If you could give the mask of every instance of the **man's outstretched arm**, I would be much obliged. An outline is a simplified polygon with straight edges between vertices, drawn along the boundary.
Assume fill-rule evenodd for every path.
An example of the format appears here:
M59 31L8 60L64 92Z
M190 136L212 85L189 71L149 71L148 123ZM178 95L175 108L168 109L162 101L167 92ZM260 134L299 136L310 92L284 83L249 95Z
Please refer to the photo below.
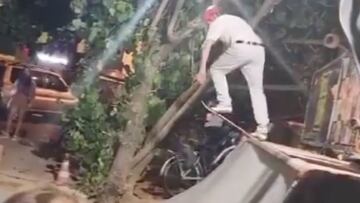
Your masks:
M196 80L201 84L203 84L206 80L206 66L211 49L211 48L214 43L214 41L212 40L206 40L203 45L202 51L202 55L199 72L198 73L196 77Z

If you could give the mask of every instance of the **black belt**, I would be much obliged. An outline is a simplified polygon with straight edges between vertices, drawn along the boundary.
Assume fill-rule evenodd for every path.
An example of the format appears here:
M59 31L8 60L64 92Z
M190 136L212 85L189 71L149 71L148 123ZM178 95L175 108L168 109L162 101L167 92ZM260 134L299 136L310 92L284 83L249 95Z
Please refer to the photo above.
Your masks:
M261 43L253 42L249 41L237 40L236 43L242 44L246 44L256 46L261 46L265 47L265 45Z

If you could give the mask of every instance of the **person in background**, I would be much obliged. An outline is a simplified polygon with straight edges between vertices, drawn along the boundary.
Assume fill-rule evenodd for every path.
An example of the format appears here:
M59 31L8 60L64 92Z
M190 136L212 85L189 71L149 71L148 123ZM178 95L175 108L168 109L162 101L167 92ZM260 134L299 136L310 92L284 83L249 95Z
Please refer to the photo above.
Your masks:
M210 66L210 71L217 95L218 104L211 108L215 111L222 113L232 113L232 101L229 92L226 76L229 73L239 68L246 80L249 88L252 106L255 119L258 125L256 131L252 134L261 140L266 140L269 129L269 123L267 103L263 88L263 74L265 59L265 50L262 41L247 22L241 18L237 16L225 14L221 15L219 7L212 5L205 10L203 17L204 21L209 24L209 28L207 34L202 50L202 57L199 72L195 78L200 84L204 84L206 80L206 66L212 46L218 41L222 42L226 48L225 52Z
M25 63L30 61L30 48L28 44L26 43L25 42L22 46L22 50L24 57L24 61Z
M30 58L30 49L26 43L18 43L16 47L15 56L17 60L23 63L25 63L29 62Z
M7 121L6 130L5 134L11 138L11 130L13 121L17 118L17 122L15 130L12 138L15 139L18 137L21 127L23 122L24 116L26 112L30 106L35 96L35 91L36 85L31 76L30 70L27 68L25 68L22 73L19 77L15 82L13 89L11 92L11 96L9 101L7 105L8 111L8 116Z

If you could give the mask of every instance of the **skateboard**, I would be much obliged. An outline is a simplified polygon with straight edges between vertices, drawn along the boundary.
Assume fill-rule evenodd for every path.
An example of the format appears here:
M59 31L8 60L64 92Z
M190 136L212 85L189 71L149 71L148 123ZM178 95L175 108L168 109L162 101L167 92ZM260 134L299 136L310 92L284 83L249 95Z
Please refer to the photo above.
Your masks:
M253 136L246 131L242 128L220 113L217 112L213 110L203 101L201 101L201 102L205 109L217 116L233 127L240 131L242 133L247 137L251 138L255 138L255 136Z

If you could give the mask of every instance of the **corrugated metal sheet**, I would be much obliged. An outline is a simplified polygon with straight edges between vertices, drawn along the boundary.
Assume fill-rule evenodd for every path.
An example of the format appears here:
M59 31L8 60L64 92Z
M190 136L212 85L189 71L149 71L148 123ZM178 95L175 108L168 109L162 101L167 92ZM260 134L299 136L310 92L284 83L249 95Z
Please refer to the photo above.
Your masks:
M298 191L304 189L296 187L299 182L306 182L314 178L314 171L316 176L321 176L328 180L332 177L352 177L353 183L344 184L350 188L356 187L360 186L360 174L358 174L358 169L348 162L338 160L283 146L254 140L248 140L243 143L234 150L227 158L222 165L218 168L203 181L181 194L169 199L165 203L255 203L270 203L291 202L295 194L299 197ZM315 194L312 188L310 192L306 189L299 195ZM334 185L325 185L317 189L327 189ZM341 199L344 194L332 195Z

